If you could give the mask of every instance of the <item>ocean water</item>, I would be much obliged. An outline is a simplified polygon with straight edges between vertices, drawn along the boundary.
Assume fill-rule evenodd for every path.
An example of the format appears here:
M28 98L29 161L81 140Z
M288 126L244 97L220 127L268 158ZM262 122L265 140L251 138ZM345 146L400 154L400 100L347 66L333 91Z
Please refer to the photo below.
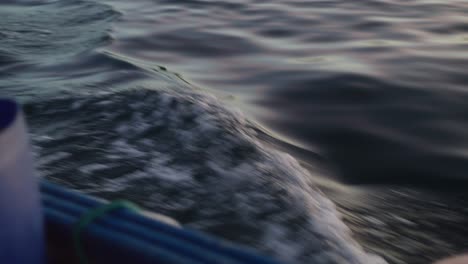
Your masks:
M377 0L355 1L333 0L314 1L246 0L237 1L179 0L92 1L70 0L9 0L0 2L0 96L13 97L22 102L27 116L39 170L43 177L90 194L110 199L123 198L136 202L147 209L173 217L184 226L213 234L251 247L289 263L426 263L468 250L468 198L466 194L468 163L468 94L466 90L468 62L468 2L461 0Z

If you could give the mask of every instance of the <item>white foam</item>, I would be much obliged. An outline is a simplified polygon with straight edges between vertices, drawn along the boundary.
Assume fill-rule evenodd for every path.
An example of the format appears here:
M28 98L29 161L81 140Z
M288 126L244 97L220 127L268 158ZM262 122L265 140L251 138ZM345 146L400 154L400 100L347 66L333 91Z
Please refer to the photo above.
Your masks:
M249 237L251 245L266 253L272 254L288 263L305 263L376 264L385 263L382 258L367 253L352 237L351 232L342 220L333 203L314 187L309 173L291 156L270 148L258 141L249 121L240 114L233 114L214 99L198 94L173 94L169 92L137 91L103 96L104 104L97 100L90 101L78 99L72 104L70 112L78 105L90 112L89 123L78 121L76 126L68 124L74 120L65 111L62 117L49 113L55 123L68 122L66 127L50 137L49 144L56 139L58 134L75 137L73 143L63 145L63 149L54 157L44 157L41 165L67 158L67 166L76 167L78 172L85 176L80 182L81 188L98 195L104 192L116 196L127 195L129 190L138 190L129 197L158 212L180 215L193 214L184 224L206 231L223 229L230 221L242 227L238 237ZM57 167L43 167L43 171L50 177L64 178L69 177L69 168ZM88 149L92 148L99 151L85 161L75 160L73 155L80 155L79 148ZM110 168L124 171L123 175L108 175L102 174ZM91 132L98 136L90 137L86 135ZM106 113L112 113L112 119L106 117ZM85 179L93 179L89 184Z
M144 171L137 171L135 172L116 179L108 179L104 181L102 185L98 186L93 190L87 191L91 193L102 192L118 192L124 190L128 187L129 187L129 182L133 180L143 179L144 178L148 178L148 174Z
M41 166L47 165L54 162L62 160L70 156L72 154L65 152L56 152L48 155L42 156L38 160L38 165Z
M87 164L89 165L84 165L78 168L79 171L85 174L91 174L97 171L111 168L113 167L105 164Z
M124 153L127 156L136 158L141 157L145 155L145 153L139 150L126 142L127 141L121 140L117 140L112 143L113 150L120 153Z

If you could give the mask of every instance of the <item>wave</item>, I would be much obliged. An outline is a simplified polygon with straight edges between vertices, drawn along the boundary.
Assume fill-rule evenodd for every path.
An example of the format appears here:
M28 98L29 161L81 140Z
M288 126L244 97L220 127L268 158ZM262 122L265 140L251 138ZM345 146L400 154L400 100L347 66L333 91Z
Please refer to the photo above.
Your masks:
M25 108L33 134L32 138L38 154L39 169L45 177L91 194L110 199L122 197L136 202L150 210L171 216L186 226L221 236L229 240L252 246L291 263L385 263L380 257L367 254L351 237L350 231L342 221L333 203L324 196L308 181L312 176L291 156L269 148L257 140L256 127L239 113L228 110L213 97L201 92L190 91L182 92L152 90L144 88L118 92L104 92L94 96L75 96L51 99L27 104Z
M59 183L90 194L109 199L122 198L131 200L150 210L173 217L185 226L217 235L229 240L248 245L291 263L385 263L381 258L367 253L352 238L351 232L342 221L334 205L311 182L311 176L294 158L267 145L258 139L259 128L240 113L231 111L215 98L187 84L179 74L168 72L166 68L131 56L124 57L118 52L97 49L112 42L111 25L121 14L109 6L87 1L44 1L33 3L26 1L9 1L0 8L0 36L4 40L0 45L1 71L0 90L3 96L14 96L25 102L25 108L41 175ZM148 46L159 44L161 48L171 48L166 44L186 39L184 34L172 38L168 36ZM241 47L254 51L255 45L235 37L222 37L221 42L239 42ZM220 56L214 45L204 52L211 56ZM228 53L236 56L240 50L234 49ZM214 37L211 32L203 36Z

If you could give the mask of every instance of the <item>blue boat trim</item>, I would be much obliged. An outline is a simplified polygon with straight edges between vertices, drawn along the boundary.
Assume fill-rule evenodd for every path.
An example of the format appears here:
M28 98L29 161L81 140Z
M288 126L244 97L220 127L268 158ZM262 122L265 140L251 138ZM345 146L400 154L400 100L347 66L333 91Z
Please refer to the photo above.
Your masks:
M87 258L93 263L172 263L176 264L189 263L215 263L238 264L242 263L279 264L275 260L262 256L256 252L200 233L195 231L177 227L167 224L124 208L110 212L106 217L98 218L90 224L82 235L82 239ZM62 187L43 180L41 184L42 200L45 217L46 232L49 243L55 244L59 243L62 250L69 255L74 255L73 248L73 228L82 215L88 211L101 205L105 202L90 197L75 191L68 190Z

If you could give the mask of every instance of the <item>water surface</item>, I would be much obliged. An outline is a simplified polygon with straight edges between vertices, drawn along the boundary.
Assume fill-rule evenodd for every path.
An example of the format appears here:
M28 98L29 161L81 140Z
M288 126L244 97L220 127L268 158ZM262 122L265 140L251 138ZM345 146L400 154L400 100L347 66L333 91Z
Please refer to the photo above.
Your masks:
M86 192L108 198L122 197L135 201L151 210L168 214L185 225L249 245L291 263L378 263L380 254L388 263L423 263L466 250L467 198L464 194L467 168L466 71L468 67L468 5L466 1L389 0L347 1L262 1L140 0L132 1L110 0L101 2L75 1L7 1L0 5L0 95L16 97L25 104L41 173L50 179Z

